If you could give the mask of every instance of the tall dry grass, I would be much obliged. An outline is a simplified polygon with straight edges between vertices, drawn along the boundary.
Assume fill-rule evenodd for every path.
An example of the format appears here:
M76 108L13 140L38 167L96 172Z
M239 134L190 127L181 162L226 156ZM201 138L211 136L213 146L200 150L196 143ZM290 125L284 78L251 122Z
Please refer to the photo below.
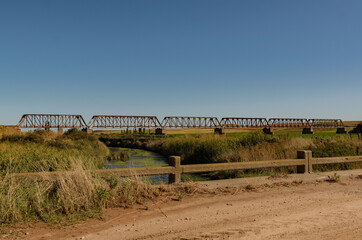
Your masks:
M57 221L58 218L88 214L95 211L99 211L100 200L95 200L97 195L97 187L105 184L90 174L89 170L103 167L105 157L108 153L108 149L95 138L79 131L72 130L61 136L47 131L38 131L19 134L3 135L0 141L0 223L11 223L19 221L27 221L31 219L38 219L46 221ZM40 172L40 177L35 178L31 176L20 176L15 173ZM47 174L54 171L60 171L56 174Z
M49 223L70 222L82 218L101 216L103 210L107 207L129 207L135 204L146 204L153 201L158 197L167 198L190 194L197 190L192 184L168 186L152 186L138 177L128 178L121 178L113 176L108 178L101 178L91 170L99 168L99 164L103 165L104 159L108 152L104 145L92 136L85 135L81 132L73 130L61 136L42 131L31 133L4 136L0 141L0 225L31 221L44 221ZM27 172L35 172L30 174Z
M253 161L277 159L296 158L297 150L312 150L315 157L325 157L348 156L358 155L362 154L362 142L357 139L353 139L343 136L337 136L333 138L308 138L281 136L276 137L266 135L261 132L254 132L241 137L230 138L223 136L185 136L174 138L170 138L156 139L144 144L147 149L161 153L167 156L172 155L178 155L182 157L183 164L205 163L218 162L230 162Z

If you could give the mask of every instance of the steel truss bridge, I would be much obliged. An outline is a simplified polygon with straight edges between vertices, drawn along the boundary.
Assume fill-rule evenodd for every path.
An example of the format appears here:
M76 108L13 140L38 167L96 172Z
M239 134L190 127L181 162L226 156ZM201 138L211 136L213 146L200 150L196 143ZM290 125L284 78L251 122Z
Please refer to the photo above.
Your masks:
M63 115L43 114L24 114L17 125L20 128L87 128L87 124L86 123L81 115Z
M92 129L93 128L145 128L149 129L160 128L161 126L160 122L156 116L119 116L99 115L94 115L88 124L88 128Z
M16 127L23 128L76 128L89 129L101 128L124 129L132 128L147 129L166 129L189 128L212 129L261 129L284 128L345 128L342 119L315 119L293 118L250 118L230 117L222 118L220 122L216 117L197 117L175 116L166 116L161 123L156 116L132 116L110 115L94 115L87 125L81 115L40 114L24 114Z
M333 128L344 127L343 121L340 119L308 119L309 123L312 127L319 128Z
M163 129L172 128L220 128L220 124L217 118L215 117L178 117L174 116L170 117L170 116L164 118L161 125Z
M240 118L228 117L226 118L222 118L220 122L220 126L221 126L224 128L230 129L245 128L252 128L250 129L257 128L264 128L269 127L268 122L269 121L265 118Z

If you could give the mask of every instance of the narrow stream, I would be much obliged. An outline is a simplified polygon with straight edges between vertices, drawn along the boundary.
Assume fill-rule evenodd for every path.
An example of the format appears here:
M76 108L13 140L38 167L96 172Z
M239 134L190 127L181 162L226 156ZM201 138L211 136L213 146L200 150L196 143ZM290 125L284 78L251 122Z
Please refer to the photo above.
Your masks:
M156 166L168 166L168 159L160 154L144 150L139 149L121 148L110 148L110 151L115 152L123 151L127 151L129 155L129 159L125 161L111 161L107 160L104 166L106 169L119 168L145 167ZM155 184L160 183L168 183L168 175L158 175L154 176L142 177L142 178L150 181Z

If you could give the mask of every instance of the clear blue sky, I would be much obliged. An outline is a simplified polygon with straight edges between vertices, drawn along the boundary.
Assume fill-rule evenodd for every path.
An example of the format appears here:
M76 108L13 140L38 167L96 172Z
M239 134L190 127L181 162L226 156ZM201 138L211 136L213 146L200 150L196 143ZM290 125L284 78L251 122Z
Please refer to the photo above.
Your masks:
M362 1L311 0L297 1L284 0L246 1L181 0L79 1L35 1L20 1L2 0L0 6L0 124L16 124L23 113L61 113L82 114L87 122L94 114L155 115L161 118L167 115L193 116L240 117L267 117L340 118L347 120L362 120Z

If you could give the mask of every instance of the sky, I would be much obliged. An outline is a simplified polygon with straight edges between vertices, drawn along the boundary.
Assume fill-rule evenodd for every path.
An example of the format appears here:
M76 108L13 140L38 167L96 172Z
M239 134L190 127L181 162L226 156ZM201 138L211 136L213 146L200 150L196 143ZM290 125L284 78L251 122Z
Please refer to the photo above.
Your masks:
M166 116L264 117L317 118L340 118L344 120L362 120L361 104L362 100L362 1L312 0L297 1L283 0L234 1L230 0L151 0L108 1L76 0L48 1L26 0L20 1L2 0L0 4L0 124L15 125L24 113L81 114L87 122L93 115L109 114L116 115L156 115L161 119Z

